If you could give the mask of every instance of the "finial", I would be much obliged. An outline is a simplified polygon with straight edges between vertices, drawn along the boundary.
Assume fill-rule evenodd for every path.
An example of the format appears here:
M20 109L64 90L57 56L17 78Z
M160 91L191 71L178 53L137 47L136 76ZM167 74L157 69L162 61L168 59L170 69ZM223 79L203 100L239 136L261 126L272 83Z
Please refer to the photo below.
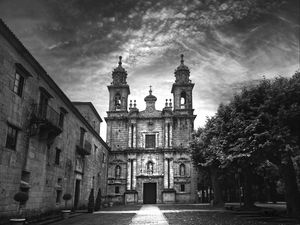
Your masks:
M184 56L183 54L180 55L181 59L181 64L184 64L184 58L183 60Z
M172 107L172 102L170 98L169 101L169 107Z
M118 63L120 67L122 64L122 56L119 56L119 63Z
M136 100L134 100L134 108L136 108Z
M131 109L132 107L132 100L130 100L130 104L129 105Z
M152 86L150 84L149 88L150 86L149 94L152 95Z
M166 99L165 106L166 107L168 107L168 99Z

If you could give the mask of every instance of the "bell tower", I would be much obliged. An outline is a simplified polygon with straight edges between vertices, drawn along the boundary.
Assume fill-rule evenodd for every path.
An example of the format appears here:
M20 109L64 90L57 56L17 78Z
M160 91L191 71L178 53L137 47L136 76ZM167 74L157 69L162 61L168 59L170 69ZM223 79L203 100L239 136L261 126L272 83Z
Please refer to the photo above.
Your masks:
M185 65L184 64L183 54L181 54L181 59L180 64L175 71L175 84L174 82L172 88L171 92L173 95L174 108L174 112L178 113L183 114L193 115L192 94L192 92L194 85L189 78L190 74L189 68Z
M127 114L128 100L128 95L130 94L130 90L128 85L126 81L127 76L127 72L122 66L122 58L123 57L119 56L119 63L118 67L114 69L112 73L112 77L113 81L112 81L111 85L108 86L109 94L109 112L118 112L122 113L126 112Z
M181 54L181 58L180 65L176 68L175 73L175 82L173 83L171 92L173 95L174 108L173 112L173 127L174 125L173 133L173 137L178 137L172 140L175 146L182 148L187 148L194 128L194 120L196 116L193 114L194 108L193 110L192 97L192 92L194 85L189 78L190 76L190 71L188 67L184 63L183 54Z
M127 72L122 66L122 58L120 55L119 60L118 67L115 68L112 73L112 81L110 85L108 85L109 97L109 109L107 112L107 117L105 118L107 125L107 142L109 146L110 146L112 150L118 150L127 148L128 138L128 128L127 124L128 108L128 96L130 92L129 86L126 81L127 76Z

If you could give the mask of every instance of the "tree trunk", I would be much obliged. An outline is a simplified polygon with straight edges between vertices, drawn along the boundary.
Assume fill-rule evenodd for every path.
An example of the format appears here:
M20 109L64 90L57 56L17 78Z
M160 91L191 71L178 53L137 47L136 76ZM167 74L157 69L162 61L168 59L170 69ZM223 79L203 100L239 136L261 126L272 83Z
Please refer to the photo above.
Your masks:
M254 206L253 191L252 184L252 180L253 176L250 170L246 170L244 174L244 207L247 208L253 208Z
M297 184L296 178L296 174L291 157L290 156L286 156L283 161L283 162L280 167L280 171L285 184L285 192L287 208L287 213L290 215L299 217L300 209L300 195Z
M222 191L220 185L220 183L218 179L218 169L216 168L211 168L210 171L212 185L214 193L213 206L223 207L224 205L223 197L222 195Z

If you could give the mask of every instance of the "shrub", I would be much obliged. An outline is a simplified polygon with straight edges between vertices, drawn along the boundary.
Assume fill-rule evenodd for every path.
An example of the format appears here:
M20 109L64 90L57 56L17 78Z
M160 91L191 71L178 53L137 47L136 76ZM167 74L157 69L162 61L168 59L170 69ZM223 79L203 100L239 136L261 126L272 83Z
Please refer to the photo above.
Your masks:
M63 196L63 200L67 201L71 199L72 197L72 195L68 193L65 193Z
M67 209L67 201L71 199L72 197L72 195L68 193L65 193L63 196L63 200L65 200L65 209Z
M96 211L100 210L101 206L101 190L99 187L98 193L96 199L95 205L95 209Z
M16 193L14 196L14 200L18 202L23 203L27 201L29 197L28 194L28 193L20 191L21 192Z
M94 205L95 207L94 200L94 189L92 188L89 196L88 205L88 212L92 213L94 210Z

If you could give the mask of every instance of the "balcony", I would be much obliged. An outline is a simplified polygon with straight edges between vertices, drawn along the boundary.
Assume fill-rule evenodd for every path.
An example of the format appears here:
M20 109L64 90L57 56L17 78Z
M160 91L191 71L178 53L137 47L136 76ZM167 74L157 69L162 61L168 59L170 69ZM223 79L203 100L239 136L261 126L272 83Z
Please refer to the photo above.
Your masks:
M76 149L77 153L83 156L88 155L92 154L91 153L92 147L91 143L85 140L83 145L83 143L80 144L79 141L77 142L79 143L77 146L76 144Z
M61 133L62 129L59 125L59 113L56 112L53 108L48 105L40 104L35 104L33 110L33 114L31 122L32 131L31 133L32 135L39 134L41 138L42 137L46 137L46 139L50 139L55 137Z

